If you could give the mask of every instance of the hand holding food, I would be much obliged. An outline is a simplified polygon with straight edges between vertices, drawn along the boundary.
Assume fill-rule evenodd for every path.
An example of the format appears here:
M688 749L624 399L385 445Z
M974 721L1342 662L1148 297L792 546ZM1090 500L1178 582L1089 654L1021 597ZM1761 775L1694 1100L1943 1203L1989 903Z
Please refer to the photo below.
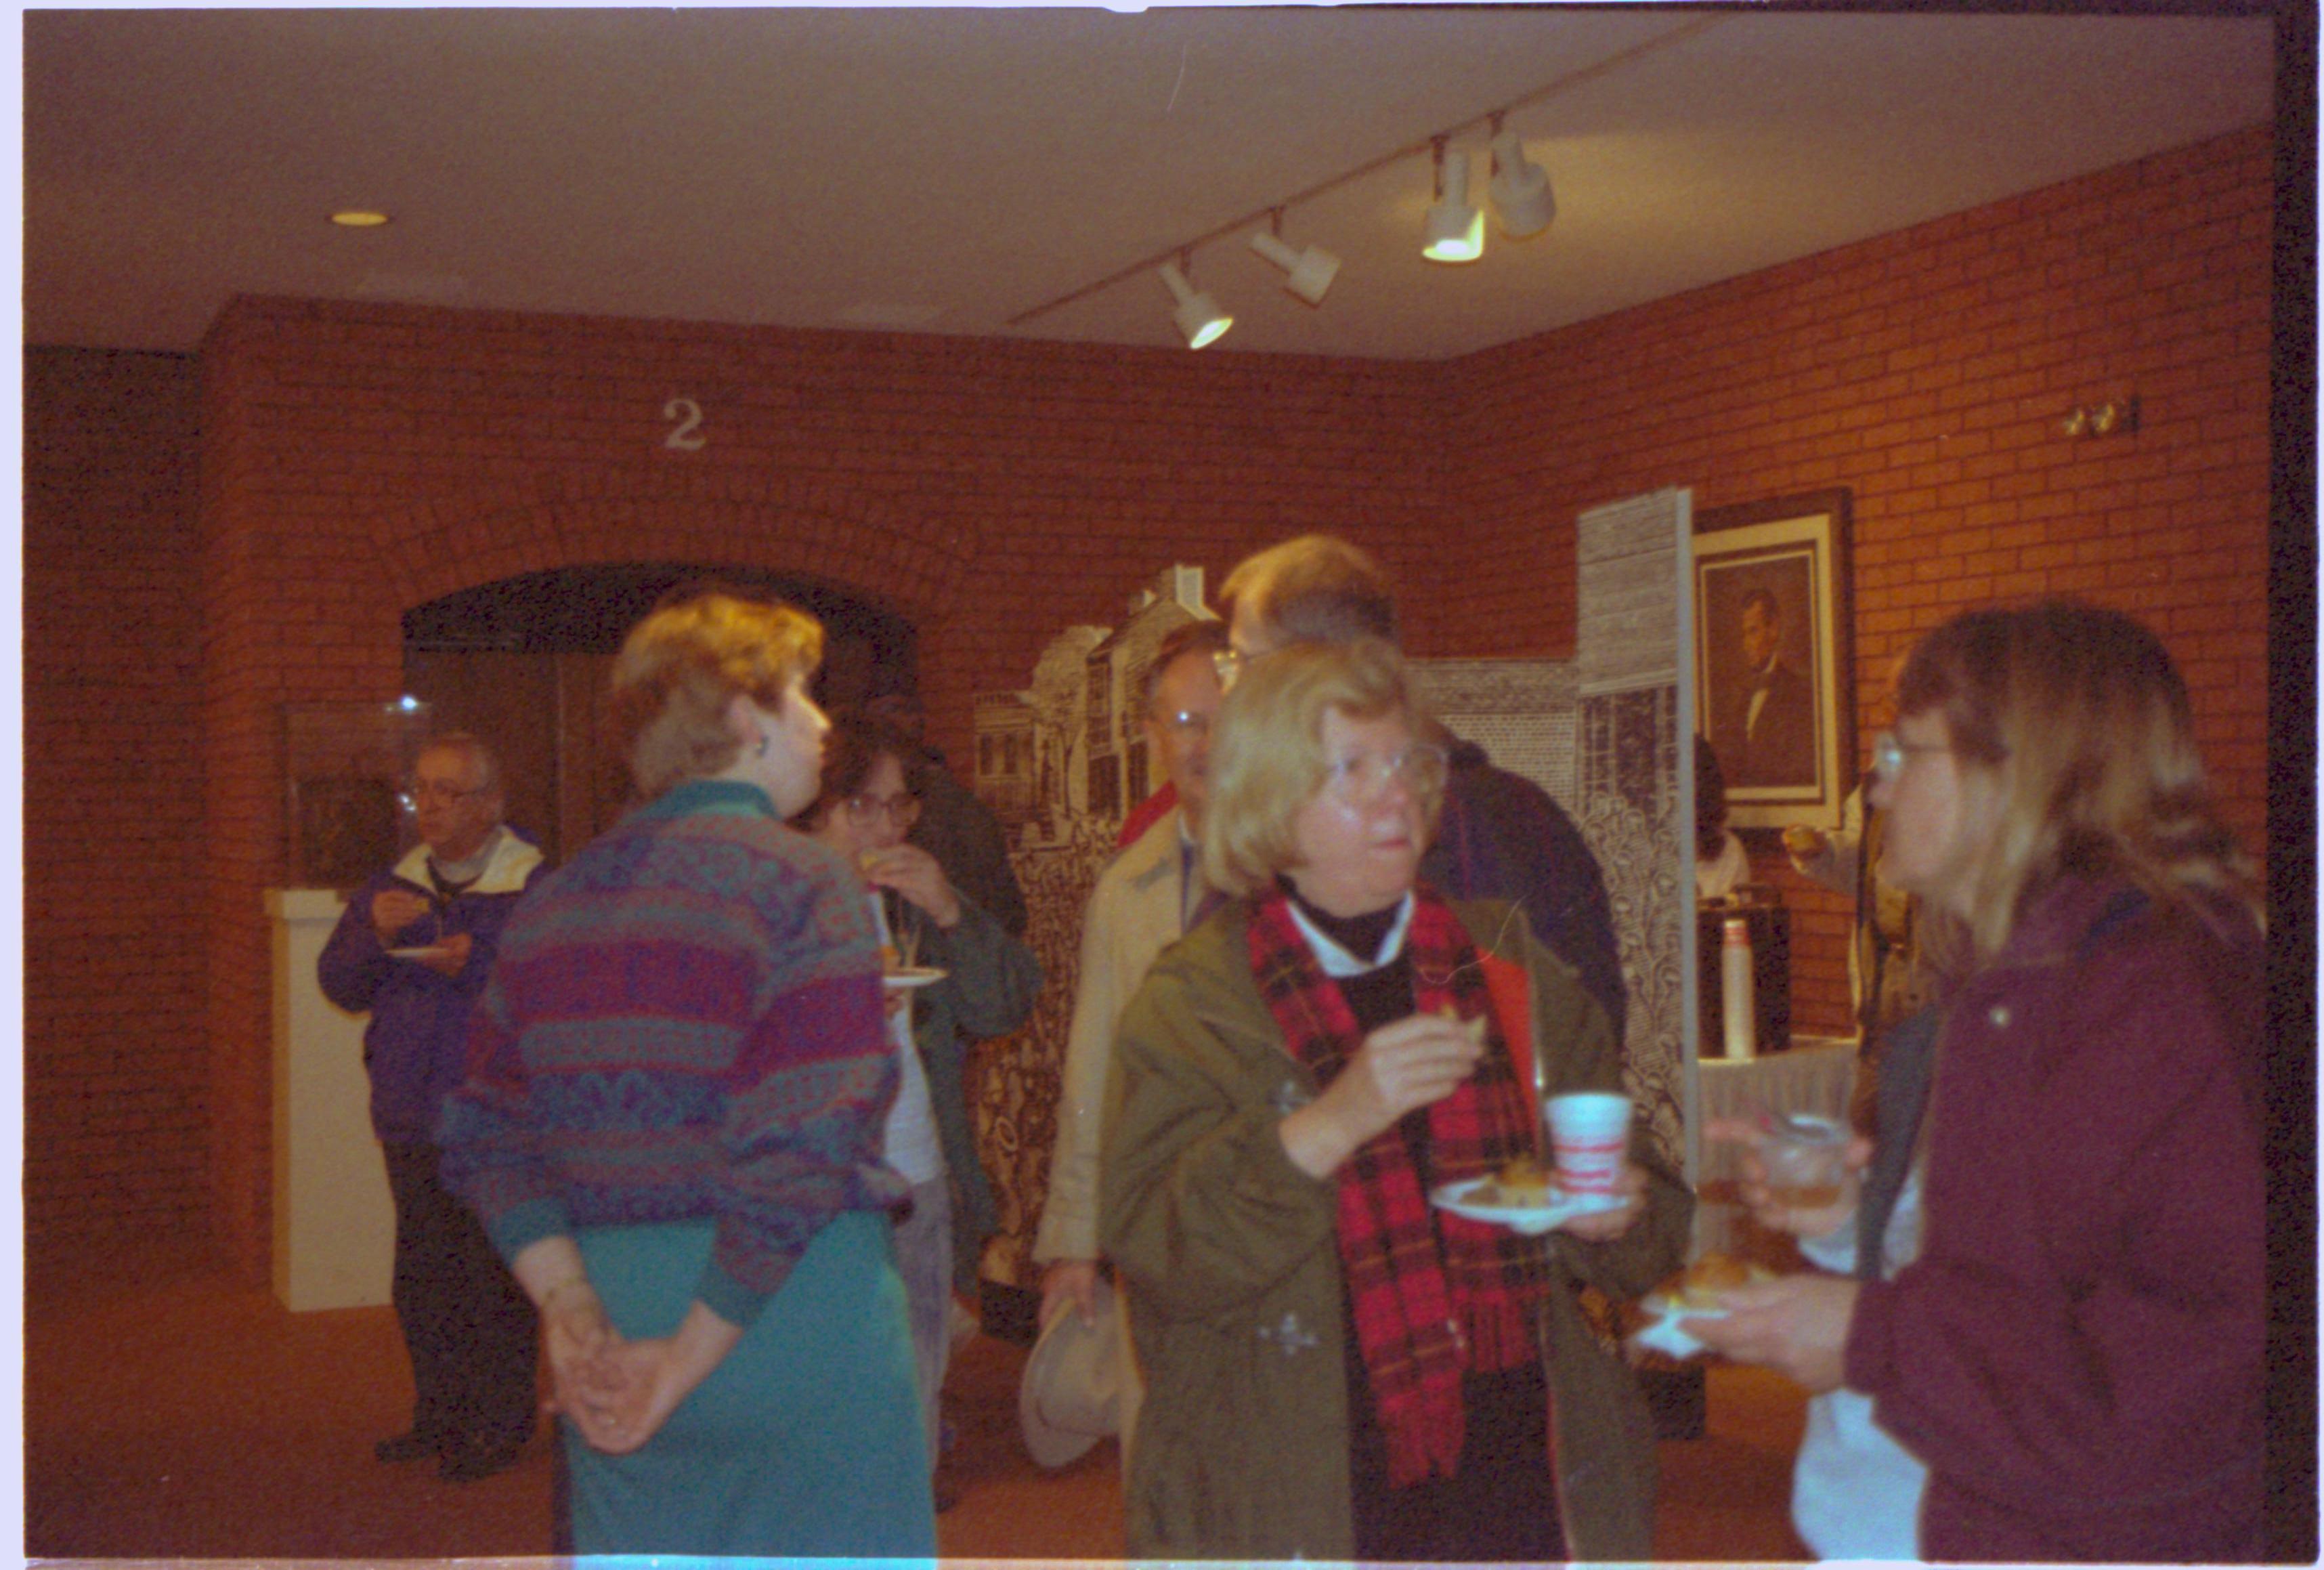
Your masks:
M473 938L468 933L453 933L438 939L429 952L420 957L420 963L447 977L457 977L466 965L473 948Z
M1291 1113L1277 1126L1286 1151L1296 1166L1318 1178L1335 1170L1355 1150L1410 1112L1443 1099L1472 1073L1484 1050L1483 1020L1462 1021L1435 1015L1416 1014L1381 1027L1367 1036L1352 1059L1316 1100Z
M1327 1100L1346 1086L1345 1100L1360 1120L1370 1125L1361 1137L1367 1139L1394 1123L1407 1113L1442 1100L1471 1075L1483 1052L1482 1020L1464 1022L1435 1016L1416 1014L1379 1028L1365 1038L1354 1058L1325 1094Z
M1606 1207L1584 1213L1565 1223L1562 1230L1584 1242L1608 1242L1623 1234L1645 1212L1647 1180L1646 1171L1635 1163L1626 1161L1617 1172L1613 1191L1602 1198L1612 1201Z
M1720 1317L1683 1319L1682 1327L1702 1344L1733 1359L1777 1370L1814 1393L1836 1388L1841 1381L1846 1343L1859 1285L1848 1278L1812 1272L1748 1283L1728 1289L1721 1297L1725 1312Z
M939 928L949 930L962 919L959 901L935 859L925 851L908 844L865 851L858 861L863 878L874 887L891 889L928 914Z
M1728 1293L1775 1279L1771 1272L1757 1264L1713 1252L1706 1254L1646 1298L1642 1306L1655 1316L1629 1338L1633 1351L1657 1353L1682 1360L1717 1349L1702 1332L1705 1325L1721 1322L1727 1312Z
M1773 1271L1759 1264L1715 1251L1707 1252L1658 1288L1656 1294L1671 1316L1725 1311L1724 1294L1737 1288L1777 1279Z
M1811 827L1794 824L1783 829L1783 840L1786 852L1794 858L1804 860L1816 856L1823 851L1826 843L1823 834Z
M423 896L406 889L389 888L382 891L373 898L370 914L374 931L383 945L392 944L399 934L430 911L430 902Z

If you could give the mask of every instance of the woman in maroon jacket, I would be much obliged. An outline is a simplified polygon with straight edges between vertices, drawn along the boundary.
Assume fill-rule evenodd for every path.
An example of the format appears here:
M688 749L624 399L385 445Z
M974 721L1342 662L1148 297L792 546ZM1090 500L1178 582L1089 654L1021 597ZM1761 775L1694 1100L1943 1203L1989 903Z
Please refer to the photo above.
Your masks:
M1888 813L1886 872L1948 926L1955 951L1926 1115L1926 1230L1921 1257L1884 1283L1808 1274L1730 1293L1729 1318L1689 1322L1706 1343L1822 1390L1842 1385L1872 1397L1874 1418L1931 1468L1919 1538L1924 1556L1947 1560L2250 1561L2262 1554L2264 1211L2260 1094L2263 984L2259 906L2251 866L2210 808L2181 678L2155 637L2120 614L2058 600L1954 617L1916 648L1899 679L1896 729L1874 743L1875 804Z

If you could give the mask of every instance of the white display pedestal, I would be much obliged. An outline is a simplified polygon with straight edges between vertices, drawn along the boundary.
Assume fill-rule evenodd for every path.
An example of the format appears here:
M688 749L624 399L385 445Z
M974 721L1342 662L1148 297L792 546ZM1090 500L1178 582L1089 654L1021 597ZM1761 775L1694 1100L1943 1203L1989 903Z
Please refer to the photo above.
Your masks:
M272 1284L276 1297L291 1311L380 1306L389 1303L394 1226L383 1154L369 1125L369 1085L362 1058L362 1036L369 1016L342 1011L323 996L317 977L318 961L345 903L330 890L270 890L264 895L272 934L273 1066L272 1126Z

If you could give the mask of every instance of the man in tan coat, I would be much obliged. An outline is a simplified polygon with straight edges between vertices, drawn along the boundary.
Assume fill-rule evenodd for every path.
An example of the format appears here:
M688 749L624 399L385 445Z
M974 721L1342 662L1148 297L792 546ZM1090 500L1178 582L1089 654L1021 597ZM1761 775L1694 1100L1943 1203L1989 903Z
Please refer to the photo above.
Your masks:
M1045 1266L1041 1324L1065 1311L1093 1316L1100 1255L1097 1242L1099 1137L1116 1028L1121 1012L1156 957L1191 928L1204 902L1195 849L1205 794L1210 732L1222 697L1214 660L1228 645L1223 623L1201 619L1175 629L1164 641L1146 678L1144 727L1151 753L1176 792L1177 804L1116 856L1100 875L1085 917L1074 1008L1067 1041L1056 1146L1033 1258ZM1121 1370L1120 1436L1125 1464L1142 1389L1134 1367Z

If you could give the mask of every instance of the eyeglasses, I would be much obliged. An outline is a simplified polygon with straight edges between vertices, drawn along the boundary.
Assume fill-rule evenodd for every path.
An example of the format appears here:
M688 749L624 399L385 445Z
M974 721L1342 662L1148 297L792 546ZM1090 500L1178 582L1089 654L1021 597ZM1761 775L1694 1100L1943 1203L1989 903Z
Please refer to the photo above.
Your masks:
M916 823L921 812L921 802L914 796L906 794L890 798L860 795L847 799L844 804L851 820L860 824L869 823L877 817L884 816L898 827L908 829Z
M1182 740L1194 741L1207 737L1213 729L1215 716L1212 714L1182 710L1155 716L1155 724Z
M1270 649L1251 651L1231 645L1213 653L1213 666L1222 695L1231 690L1239 679L1248 674L1274 650Z
M1391 780L1398 782L1416 794L1425 794L1441 787L1446 776L1448 755L1443 748L1429 743L1415 743L1389 757L1370 753L1356 753L1333 760L1329 766L1323 790L1334 800L1343 805L1362 807L1384 796Z
M1871 748L1871 768L1880 782L1893 786L1900 777L1911 754L1925 753L1950 753L1950 745L1935 743L1909 744L1903 742L1892 732L1883 730L1875 736Z
M402 793L415 804L423 801L432 801L456 805L471 797L483 794L489 787L463 788L446 781L433 781L415 779L405 782Z

